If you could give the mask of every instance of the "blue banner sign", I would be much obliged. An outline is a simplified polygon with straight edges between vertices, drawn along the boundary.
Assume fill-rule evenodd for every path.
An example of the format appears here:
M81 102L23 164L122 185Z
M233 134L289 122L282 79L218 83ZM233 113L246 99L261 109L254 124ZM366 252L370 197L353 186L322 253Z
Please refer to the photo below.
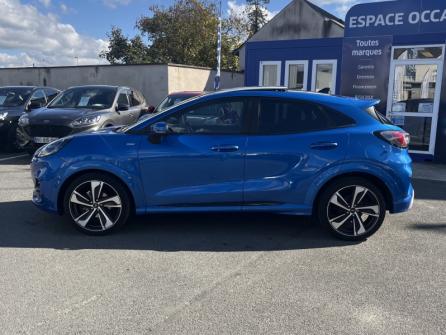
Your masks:
M352 7L348 13L346 18L345 37L360 36L393 35L399 35L446 32L446 0L399 0L397 1L390 1L361 4Z
M349 96L361 99L377 99L381 100L378 110L385 113L388 88L390 66L393 36L373 36L371 37L363 37L345 38L343 42L343 53L341 79L341 94L345 96Z

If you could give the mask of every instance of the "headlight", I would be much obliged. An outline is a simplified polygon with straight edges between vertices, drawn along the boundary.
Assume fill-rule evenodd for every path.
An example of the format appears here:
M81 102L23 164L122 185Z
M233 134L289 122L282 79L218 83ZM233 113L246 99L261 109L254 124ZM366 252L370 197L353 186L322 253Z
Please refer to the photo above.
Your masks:
M71 125L74 127L81 127L93 125L100 123L101 117L100 115L96 115L94 116L88 116L80 118L72 122Z
M8 112L3 112L5 113L0 113L0 121L2 121L6 120L7 115L8 117Z
M24 114L26 115L23 115L19 118L18 123L20 126L25 127L23 126L28 126L29 124L29 119L28 115Z
M71 137L67 137L52 142L44 146L38 150L35 154L36 157L40 158L52 155L60 151L71 139Z

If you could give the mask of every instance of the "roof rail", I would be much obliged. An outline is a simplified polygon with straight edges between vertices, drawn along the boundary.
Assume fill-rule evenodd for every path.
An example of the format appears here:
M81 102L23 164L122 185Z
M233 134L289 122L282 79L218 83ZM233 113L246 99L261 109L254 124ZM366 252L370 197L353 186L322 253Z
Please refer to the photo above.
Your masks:
M288 88L283 86L273 86L269 87L263 86L252 86L250 87L242 87L227 89L222 90L219 92L228 92L247 91L279 91L284 92L288 90Z

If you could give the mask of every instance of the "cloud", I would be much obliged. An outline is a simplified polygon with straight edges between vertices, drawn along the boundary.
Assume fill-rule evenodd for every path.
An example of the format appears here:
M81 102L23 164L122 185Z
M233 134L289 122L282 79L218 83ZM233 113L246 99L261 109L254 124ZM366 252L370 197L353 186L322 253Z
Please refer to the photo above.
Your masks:
M102 0L105 6L106 6L113 9L117 8L118 6L129 5L132 0Z
M51 0L39 0L39 1L43 6L48 7L51 5Z
M236 15L237 16L245 16L247 5L244 3L239 3L235 0L229 0L227 4L228 4L228 8L227 13L229 15L232 13ZM268 20L270 20L279 12L275 12L267 10L267 16Z
M333 13L341 18L344 18L348 11L353 5L361 3L365 3L383 1L381 0L312 0L313 3L319 6L321 6L330 11L331 10L335 12Z
M107 42L101 39L97 39L79 34L72 25L60 22L58 17L53 14L43 14L34 6L27 4L22 4L20 0L0 0L0 7L2 11L0 18L0 67L11 66L39 66L72 65L77 63L77 56L79 64L95 64L106 62L99 58L98 54L107 47Z
M76 13L76 11L75 9L70 7L64 3L60 3L59 8L61 13L65 15L68 14L72 13Z

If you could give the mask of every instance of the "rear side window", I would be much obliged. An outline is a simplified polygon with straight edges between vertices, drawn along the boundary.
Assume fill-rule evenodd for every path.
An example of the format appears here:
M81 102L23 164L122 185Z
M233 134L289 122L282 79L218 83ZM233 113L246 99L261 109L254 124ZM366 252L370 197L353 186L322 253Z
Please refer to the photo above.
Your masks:
M366 109L366 112L376 120L383 124L392 125L393 125L392 121L389 120L389 119L379 112L378 112L374 106L373 106Z
M51 89L45 89L45 94L46 92L48 102L50 102L56 97L59 92L57 90Z
M271 99L265 99L260 102L258 109L258 133L265 134L279 134L300 133L325 130L349 126L355 123L353 119L339 112L318 104L305 102L283 101Z
M134 90L131 94L131 100L132 106L138 106L143 104L144 102L144 100L139 92L135 91Z

